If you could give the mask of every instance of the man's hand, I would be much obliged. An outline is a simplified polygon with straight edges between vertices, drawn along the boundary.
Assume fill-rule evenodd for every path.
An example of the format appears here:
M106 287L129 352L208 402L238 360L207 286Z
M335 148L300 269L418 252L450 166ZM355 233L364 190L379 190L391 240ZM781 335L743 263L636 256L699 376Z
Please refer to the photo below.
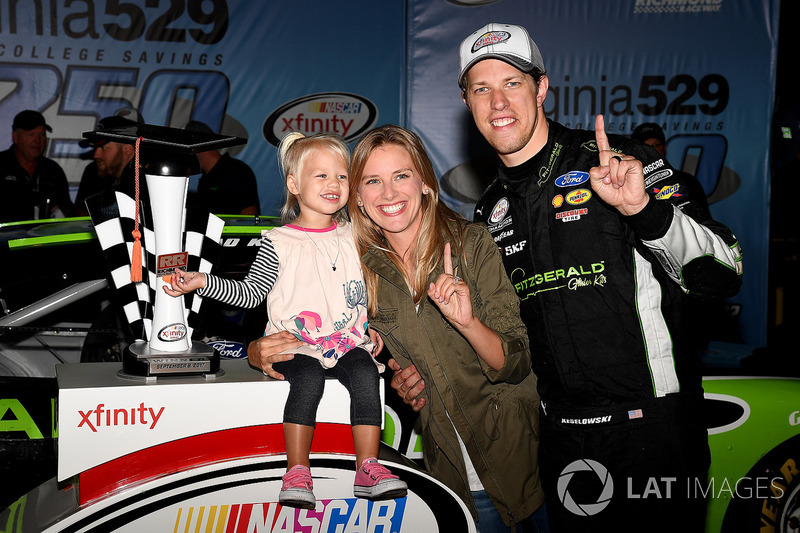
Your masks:
M286 331L282 331L265 337L260 338L250 343L247 350L249 363L253 366L262 370L264 374L278 380L284 380L284 376L273 369L272 364L290 360L294 358L294 354L288 353L280 353L286 350L301 346L303 343L290 333Z
M642 210L647 204L650 198L645 189L642 164L632 156L617 154L611 150L604 128L603 115L597 115L595 125L596 141L599 152L600 166L590 169L591 186L597 195L608 204L616 208L622 214L627 216L635 214Z
M396 390L405 403L409 405L415 412L419 412L426 404L426 399L420 396L425 386L424 382L413 364L404 369L392 358L388 362L389 368L395 372L390 382L391 387Z

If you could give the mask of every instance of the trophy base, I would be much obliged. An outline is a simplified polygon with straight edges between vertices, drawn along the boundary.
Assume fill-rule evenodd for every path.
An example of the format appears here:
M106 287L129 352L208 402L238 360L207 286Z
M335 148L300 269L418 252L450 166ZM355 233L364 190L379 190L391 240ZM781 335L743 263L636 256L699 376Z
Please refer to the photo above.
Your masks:
M218 351L207 344L202 342L193 341L188 352L168 352L152 349L146 341L138 341L129 345L123 350L122 365L122 373L131 376L147 377L201 375L215 374L220 372L220 356Z

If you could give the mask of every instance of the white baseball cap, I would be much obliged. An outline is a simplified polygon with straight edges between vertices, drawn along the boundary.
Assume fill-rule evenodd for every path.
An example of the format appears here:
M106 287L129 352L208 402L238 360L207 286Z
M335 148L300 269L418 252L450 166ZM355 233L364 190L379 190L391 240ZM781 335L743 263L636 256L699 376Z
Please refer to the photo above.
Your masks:
M460 70L458 82L462 88L466 73L474 64L484 59L492 58L501 60L506 62L523 72L530 73L536 68L545 70L542 56L536 44L530 37L526 29L522 26L498 23L490 23L473 33L463 40L460 46Z

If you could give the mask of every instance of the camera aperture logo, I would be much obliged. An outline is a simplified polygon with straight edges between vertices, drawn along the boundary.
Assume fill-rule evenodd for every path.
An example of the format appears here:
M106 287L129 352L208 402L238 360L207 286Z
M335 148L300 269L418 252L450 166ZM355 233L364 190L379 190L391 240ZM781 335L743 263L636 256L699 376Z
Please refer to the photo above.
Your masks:
M566 509L579 516L590 516L601 512L610 502L614 488L613 480L605 467L598 462L590 459L579 459L569 464L562 470L557 483L557 491L559 499ZM602 490L596 502L576 502L568 491L568 486L574 474L580 472L594 472L602 484Z

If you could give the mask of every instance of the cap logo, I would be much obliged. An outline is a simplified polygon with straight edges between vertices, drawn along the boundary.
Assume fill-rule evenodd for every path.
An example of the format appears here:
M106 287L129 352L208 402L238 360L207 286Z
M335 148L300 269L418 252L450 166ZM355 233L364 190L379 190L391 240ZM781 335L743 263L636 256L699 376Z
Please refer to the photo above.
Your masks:
M476 40L472 47L472 54L484 47L496 44L508 40L511 36L509 32L503 31L492 31L484 34Z

